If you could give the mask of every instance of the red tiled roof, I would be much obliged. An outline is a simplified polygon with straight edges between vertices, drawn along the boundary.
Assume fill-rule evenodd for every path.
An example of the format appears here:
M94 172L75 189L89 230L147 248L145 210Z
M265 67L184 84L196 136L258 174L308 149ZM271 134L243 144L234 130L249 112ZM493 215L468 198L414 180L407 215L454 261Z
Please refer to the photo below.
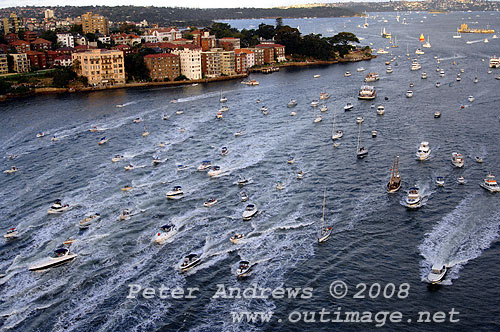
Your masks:
M27 51L26 54L29 55L41 55L45 54L43 52L33 51Z
M12 42L9 44L13 46L28 45L28 46L31 44L23 40L16 40Z
M278 44L259 44L254 47L261 48L269 48L273 47L271 48L280 47L285 47L284 45Z
M235 54L239 54L243 53L248 54L254 53L253 51L246 49L236 49L234 50Z
M222 37L224 38L220 38L220 40L238 40L241 38L231 37Z
M32 44L52 44L51 42L45 39L41 38L38 38L31 43Z
M130 49L130 46L128 45L122 44L118 44L120 45L117 45L113 48L118 49Z
M179 56L174 54L168 53L161 53L157 54L150 54L143 57L146 58L157 58L174 57L179 57Z
M67 55L61 55L57 57L53 60L71 60L71 56Z

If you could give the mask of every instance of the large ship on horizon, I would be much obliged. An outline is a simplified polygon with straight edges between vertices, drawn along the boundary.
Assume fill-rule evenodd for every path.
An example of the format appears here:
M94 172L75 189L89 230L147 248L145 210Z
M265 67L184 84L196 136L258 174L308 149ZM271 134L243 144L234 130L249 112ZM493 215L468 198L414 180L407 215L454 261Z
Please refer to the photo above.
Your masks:
M491 29L470 29L466 23L463 23L458 30L459 33L481 33L486 34L495 33L495 30Z

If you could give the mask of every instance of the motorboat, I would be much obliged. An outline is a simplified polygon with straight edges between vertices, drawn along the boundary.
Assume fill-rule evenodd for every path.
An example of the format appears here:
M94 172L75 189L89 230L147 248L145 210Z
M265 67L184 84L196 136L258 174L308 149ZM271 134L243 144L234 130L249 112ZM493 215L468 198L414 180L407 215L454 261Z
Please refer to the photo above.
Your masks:
M209 170L207 174L209 175L207 176L214 177L220 175L222 172L222 170L220 166L213 166L211 170Z
M287 161L288 164L292 164L295 163L295 158L292 156L290 156Z
M357 149L357 158L360 159L361 159L367 156L368 155L368 151L365 147L361 145L361 124L360 122L358 134Z
M117 108L122 108L125 106L122 104L118 104L114 106Z
M281 190L285 188L285 184L283 182L279 181L278 181L276 185L276 189L279 190Z
M436 82L435 86L438 87L440 87L441 83L440 82Z
M443 281L447 272L447 268L445 265L441 264L433 264L431 268L431 270L427 276L427 281L431 284L437 284Z
M320 95L320 100L326 100L330 98L330 95L329 94L325 92L321 92Z
M200 171L206 171L210 169L211 167L211 161L207 160L204 161L203 160L200 166L198 166L197 170Z
M379 105L377 108L377 114L379 115L383 115L385 112L385 107L383 105Z
M14 239L18 237L18 230L17 232L16 228L11 228L4 234L4 238L8 240L10 240Z
M392 73L393 71L392 67L390 66L389 65L386 69L386 73Z
M368 73L365 77L365 82L374 82L379 80L379 76L378 73L372 72L370 73Z
M477 163L482 163L483 161L482 157L478 156L476 156L475 159Z
M250 183L249 179L243 178L239 178L236 183L239 186L244 186Z
M463 184L461 185L465 184L465 178L463 176L459 176L457 180L459 184Z
M206 207L210 207L216 204L217 202L218 201L214 198L210 198L210 199L205 202L204 202L203 206Z
M312 78L318 78L322 75L316 74L312 76L314 77Z
M142 122L142 119L138 117L139 118L134 119L133 122L134 123L138 123Z
M434 118L440 118L441 114L440 112L436 111L434 114Z
M253 204L248 204L242 214L242 217L244 221L247 221L253 218L258 212L258 211L257 207Z
M262 112L267 112L268 111L268 107L264 106L262 106L261 109Z
M162 226L161 225L159 232L154 236L153 241L154 242L158 244L162 244L168 240L170 238L177 233L177 230L174 224L167 224Z
M391 177L387 185L387 190L389 193L393 193L399 190L401 186L401 178L399 172L399 156L397 156L393 161L393 165L392 170Z
M436 179L436 184L441 187L444 186L445 182L444 183L444 178L442 176L438 176Z
M472 95L468 97L468 101L470 102L473 102L475 99Z
M119 220L128 220L131 216L132 215L130 210L128 209L124 209L120 215L119 218Z
M461 153L453 152L452 155L452 164L456 167L460 168L464 166L464 159Z
M239 241L240 240L244 238L244 235L239 233L235 233L234 235L230 237L230 242L234 244L237 244Z
M331 234L334 227L328 226L325 223L325 217L326 197L326 187L324 191L323 204L322 211L321 226L320 231L318 235L318 243L323 243L327 241Z
M172 190L167 192L166 195L167 199L178 199L183 197L184 193L181 186L174 186Z
M319 105L319 101L318 100L314 100L311 102L311 106L314 107L320 106Z
M131 164L128 165L123 168L127 171L131 170L135 167Z
M181 272L185 272L192 268L201 262L201 258L196 254L194 253L188 254L190 255L185 256L184 260L180 266L180 268Z
M79 228L81 229L85 229L89 228L92 222L100 219L100 215L99 213L95 213L85 218L79 222Z
M361 124L364 120L362 116L358 116L356 119L356 123L359 124Z
M161 142L157 145L161 148L163 148L167 145L166 144L165 142Z
M344 75L346 77L350 77L351 75L352 74L348 71L346 71Z
M121 191L125 191L124 192L132 190L133 188L131 185L127 185L123 187L122 186Z
M287 107L291 108L296 106L297 105L297 101L294 99L292 99L288 102Z
M181 164L178 164L176 169L178 170L176 171L181 171L185 170L189 168L189 166Z
M159 163L163 163L165 160L160 159L160 157L156 155L157 156L153 156L153 160L152 161L153 165L156 165L154 166L161 164Z
M384 48L380 48L377 50L377 54L388 54L389 52L383 49Z
M100 130L95 126L91 128L88 130L91 132L97 132Z
M242 192L240 195L241 201L244 202L248 201L249 197L247 193L246 192Z
M222 96L219 101L220 103L224 103L227 102L227 98L224 96Z
M57 199L48 210L47 213L50 214L57 214L62 213L68 210L70 206L67 204L62 204L61 200L59 199Z
M357 72L360 72L365 71L365 68L361 67L359 67L358 69L357 67Z
M260 103L261 101L262 100L258 99L257 98L256 103Z
M346 111L350 111L354 106L353 104L348 102L344 107L345 112Z
M409 87L412 88L414 87L414 83L410 82Z
M427 79L427 75L426 72L423 72L421 76L421 79Z
M377 131L376 130L372 130L371 135L372 133L372 138L373 138L377 137Z
M411 187L408 192L408 194L406 198L406 201L407 207L411 208L415 208L420 207L421 203L421 197L419 193L419 188L417 187Z
M54 135L51 139L52 142L59 141L59 138L58 138Z
M328 107L326 105L322 105L322 107L320 109L321 112L325 112L328 111Z
M228 148L224 146L221 148L221 155L224 156L228 154L229 152Z
M421 65L416 61L414 61L411 65L410 69L412 70L410 71L416 71L421 69Z
M218 119L222 119L223 117L223 116L222 112L218 112L216 115L217 120Z
M376 89L372 86L368 86L366 85L361 87L358 95L358 99L367 100L372 100L376 98Z
M239 266L236 272L237 279L238 278L243 278L248 276L251 271L252 267L252 265L247 261L245 261L243 260L239 262Z
M411 90L407 90L406 96L407 98L411 98L413 95L413 91Z
M7 174L11 174L19 171L19 169L15 166L11 166L11 168L3 171L3 173Z
M319 115L315 117L313 121L314 123L318 123L322 121L322 117Z
M238 131L234 133L234 136L237 137L244 135L246 133L243 131Z
M415 52L415 54L420 55L424 55L425 52L421 49L419 47Z
M114 162L118 162L124 159L124 156L120 155L115 155L111 160L114 164Z
M420 160L425 160L429 158L431 151L430 146L429 148L429 143L425 141L422 141L416 153L416 157Z
M163 114L163 120L168 120L168 116L165 114Z
M478 77L475 77L473 81L474 83L478 83Z
M457 76L456 81L461 81L461 76Z
M182 115L184 113L183 110L177 110L176 113L176 115Z
M445 74L444 70L441 70L440 72L440 76L443 77L445 76Z
M498 192L500 191L500 187L497 183L495 176L490 173L489 173L480 185L482 187L487 190L491 192Z
M98 143L98 145L102 145L108 142L109 140L108 138L104 137L102 137Z
M42 132L39 132L36 136L37 138L41 138L45 136L46 135Z
M302 178L303 180L303 172L304 171L300 170L299 171L297 174L297 179L301 180Z
M43 260L37 262L32 265L28 268L31 271L37 271L46 269L58 266L71 261L77 257L77 254L70 252L68 248L59 248L54 251L53 255Z
M225 105L223 106L219 109L219 112L225 112L229 110L229 107Z

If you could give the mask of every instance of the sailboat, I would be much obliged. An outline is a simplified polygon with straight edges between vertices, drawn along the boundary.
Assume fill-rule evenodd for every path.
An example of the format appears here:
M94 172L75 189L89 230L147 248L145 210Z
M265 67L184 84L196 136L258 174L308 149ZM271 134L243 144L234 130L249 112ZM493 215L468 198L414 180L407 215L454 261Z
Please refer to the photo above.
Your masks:
M368 17L366 10L365 12L365 22L363 26L363 28L367 28L369 26L367 21L367 17Z
M424 37L423 33L422 33L419 38L420 43L421 42L424 42L425 41L425 37Z
M223 103L227 102L227 98L226 97L222 95L222 89L220 92L220 98L219 102L222 103Z
M430 40L430 36L428 36L427 40L422 46L422 47L427 48L431 48Z
M343 135L345 133L341 130L335 130L335 112L333 117L332 134L332 140L340 139Z
M397 41L396 36L394 36L394 40L391 45L392 48L396 48L400 46L398 44L397 46Z
M457 29L457 33L458 34L454 35L453 36L454 39L458 39L461 38L461 35L458 28Z
M406 56L409 57L410 56L409 52L408 43L407 45L407 49Z
M321 218L322 223L321 228L318 239L318 242L321 243L325 242L330 236L332 232L332 227L327 227L325 224L325 215L326 195L326 189L325 187L324 194L323 204L322 219Z
M144 129L142 135L144 137L148 136L150 134L148 130L147 132L146 126L144 124Z
M396 157L393 162L392 173L391 177L387 185L387 189L389 193L393 193L399 190L401 186L401 180L399 172L399 156L396 156Z
M358 140L357 147L357 158L360 159L361 159L367 156L368 152L369 151L362 146L361 145L360 133L361 131L361 124L359 124Z

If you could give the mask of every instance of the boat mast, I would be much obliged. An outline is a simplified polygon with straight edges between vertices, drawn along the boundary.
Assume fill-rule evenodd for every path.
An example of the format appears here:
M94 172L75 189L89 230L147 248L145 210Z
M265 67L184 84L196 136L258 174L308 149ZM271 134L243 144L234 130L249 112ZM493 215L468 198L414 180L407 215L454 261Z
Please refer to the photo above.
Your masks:
M361 124L359 124L358 140L357 149L357 153L359 153L360 143L360 136Z
M335 112L333 112L333 117L332 132L332 138L335 132Z
M322 234L325 229L325 213L326 197L326 189L325 187L324 194L323 204L322 219L322 224L321 233L322 231Z
M399 177L399 156L395 157L397 158L396 171L396 173Z

